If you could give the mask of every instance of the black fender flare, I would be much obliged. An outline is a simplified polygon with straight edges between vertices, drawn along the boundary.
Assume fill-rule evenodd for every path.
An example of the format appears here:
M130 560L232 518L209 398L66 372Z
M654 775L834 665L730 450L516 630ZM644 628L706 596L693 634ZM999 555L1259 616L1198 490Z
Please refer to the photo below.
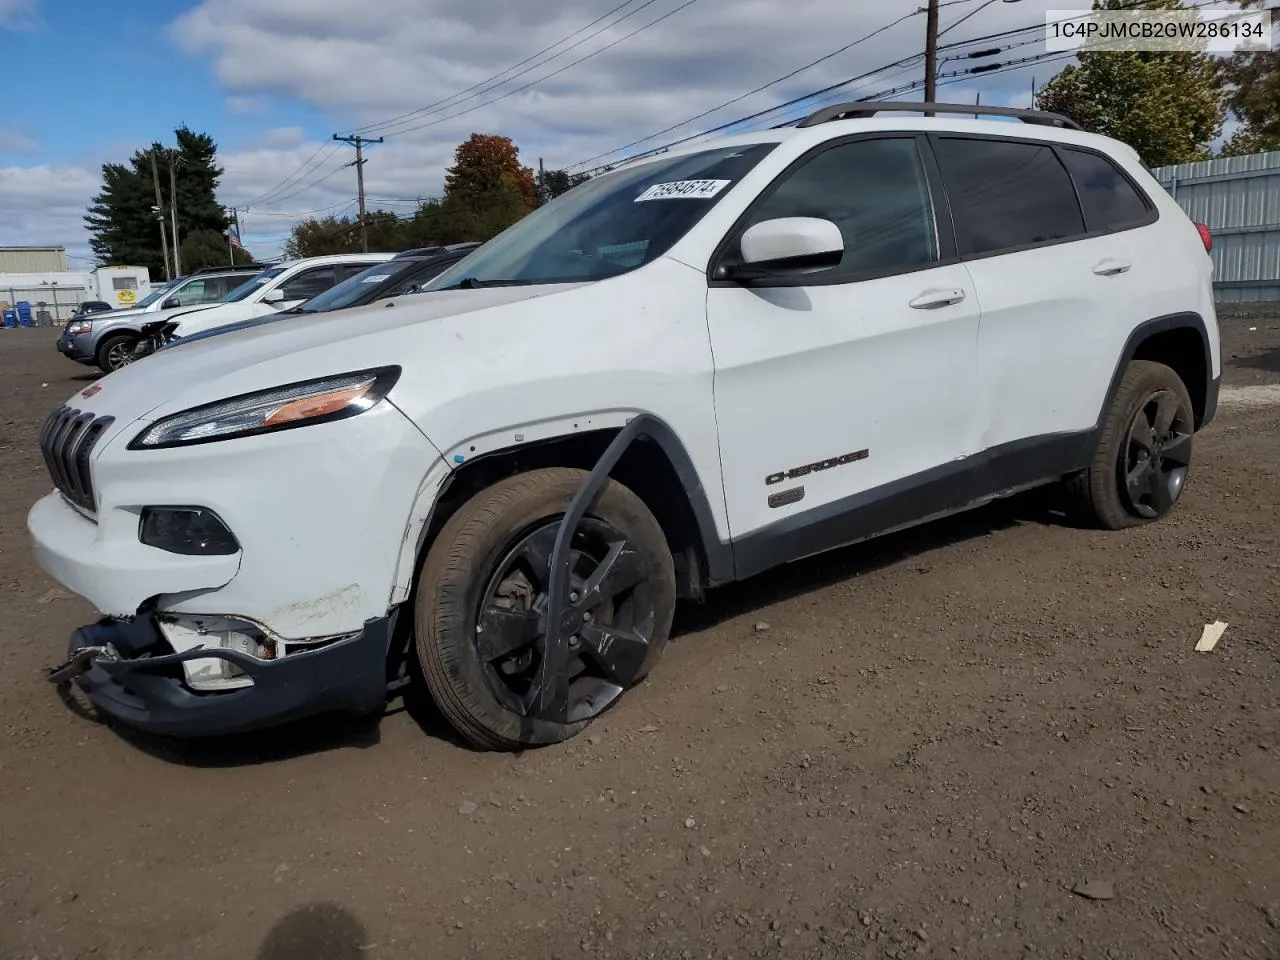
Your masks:
M1092 432L1095 439L1101 433L1108 412L1119 389L1120 383L1126 369L1143 343L1154 335L1180 329L1192 329L1199 335L1203 353L1204 377L1206 388L1203 411L1196 424L1197 431L1210 424L1216 413L1220 381L1212 376L1212 358L1207 327L1202 316L1194 312L1182 312L1153 318L1137 325L1130 333L1121 351Z

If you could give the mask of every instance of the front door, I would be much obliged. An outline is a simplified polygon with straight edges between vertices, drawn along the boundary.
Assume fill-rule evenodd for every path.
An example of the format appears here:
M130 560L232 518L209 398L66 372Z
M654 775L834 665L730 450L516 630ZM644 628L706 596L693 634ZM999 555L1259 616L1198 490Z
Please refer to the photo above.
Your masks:
M740 576L891 527L932 511L927 496L938 489L938 475L975 450L982 428L975 420L976 352L980 312L968 271L956 261L948 217L936 209L927 142L914 135L877 135L824 144L779 176L735 229L721 259L739 256L737 238L750 225L778 217L819 217L838 224L846 247L841 265L818 273L743 284L713 280L708 295L708 320L715 365L715 397L727 509Z

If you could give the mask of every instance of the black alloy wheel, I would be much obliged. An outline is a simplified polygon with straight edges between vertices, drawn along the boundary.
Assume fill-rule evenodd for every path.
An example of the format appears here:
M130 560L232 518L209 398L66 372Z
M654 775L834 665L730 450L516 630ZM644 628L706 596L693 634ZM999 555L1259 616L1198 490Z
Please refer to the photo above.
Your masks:
M557 517L519 535L490 575L476 613L476 648L493 694L508 709L524 716L552 722L574 723L595 718L637 680L646 662L657 621L657 591L651 580L650 564L625 535L609 524L589 517L582 522L571 544L569 603L562 618L569 650L567 681L554 685L567 700L546 704L539 678L547 644L546 613L549 596L549 561L559 527Z
M508 477L472 495L444 523L428 551L419 577L415 605L415 644L426 685L441 712L464 738L481 749L511 750L563 741L579 733L647 675L665 648L675 608L674 561L663 530L642 499L615 480L607 480L570 539L568 593L556 635L564 638L564 647L549 648L547 622L551 556L562 518L587 475L582 469L542 468Z
M1130 425L1122 453L1123 459L1118 475L1121 485L1121 495L1128 509L1143 519L1155 519L1168 511L1181 494L1189 468L1193 433L1193 417L1183 400L1172 390L1164 389L1151 394L1139 408Z

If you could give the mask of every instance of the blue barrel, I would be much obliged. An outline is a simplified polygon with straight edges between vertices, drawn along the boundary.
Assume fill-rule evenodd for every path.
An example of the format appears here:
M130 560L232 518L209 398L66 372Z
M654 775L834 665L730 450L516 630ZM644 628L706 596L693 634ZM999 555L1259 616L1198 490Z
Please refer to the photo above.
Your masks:
M15 304L18 320L18 325L22 327L34 327L34 320L30 301L19 301Z
M18 317L16 309L10 308L6 308L3 312L3 326L7 328L13 328L18 326Z

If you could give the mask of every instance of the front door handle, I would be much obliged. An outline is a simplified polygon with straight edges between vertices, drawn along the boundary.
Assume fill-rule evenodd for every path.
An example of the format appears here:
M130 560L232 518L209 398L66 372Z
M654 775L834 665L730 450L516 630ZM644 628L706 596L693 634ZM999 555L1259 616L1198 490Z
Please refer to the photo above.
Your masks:
M965 299L965 293L962 289L953 288L951 289L931 289L925 291L909 302L909 306L915 309L931 309L958 303Z
M1093 273L1102 276L1112 276L1127 272L1131 269L1132 263L1128 259L1116 258L1105 258L1093 267Z

